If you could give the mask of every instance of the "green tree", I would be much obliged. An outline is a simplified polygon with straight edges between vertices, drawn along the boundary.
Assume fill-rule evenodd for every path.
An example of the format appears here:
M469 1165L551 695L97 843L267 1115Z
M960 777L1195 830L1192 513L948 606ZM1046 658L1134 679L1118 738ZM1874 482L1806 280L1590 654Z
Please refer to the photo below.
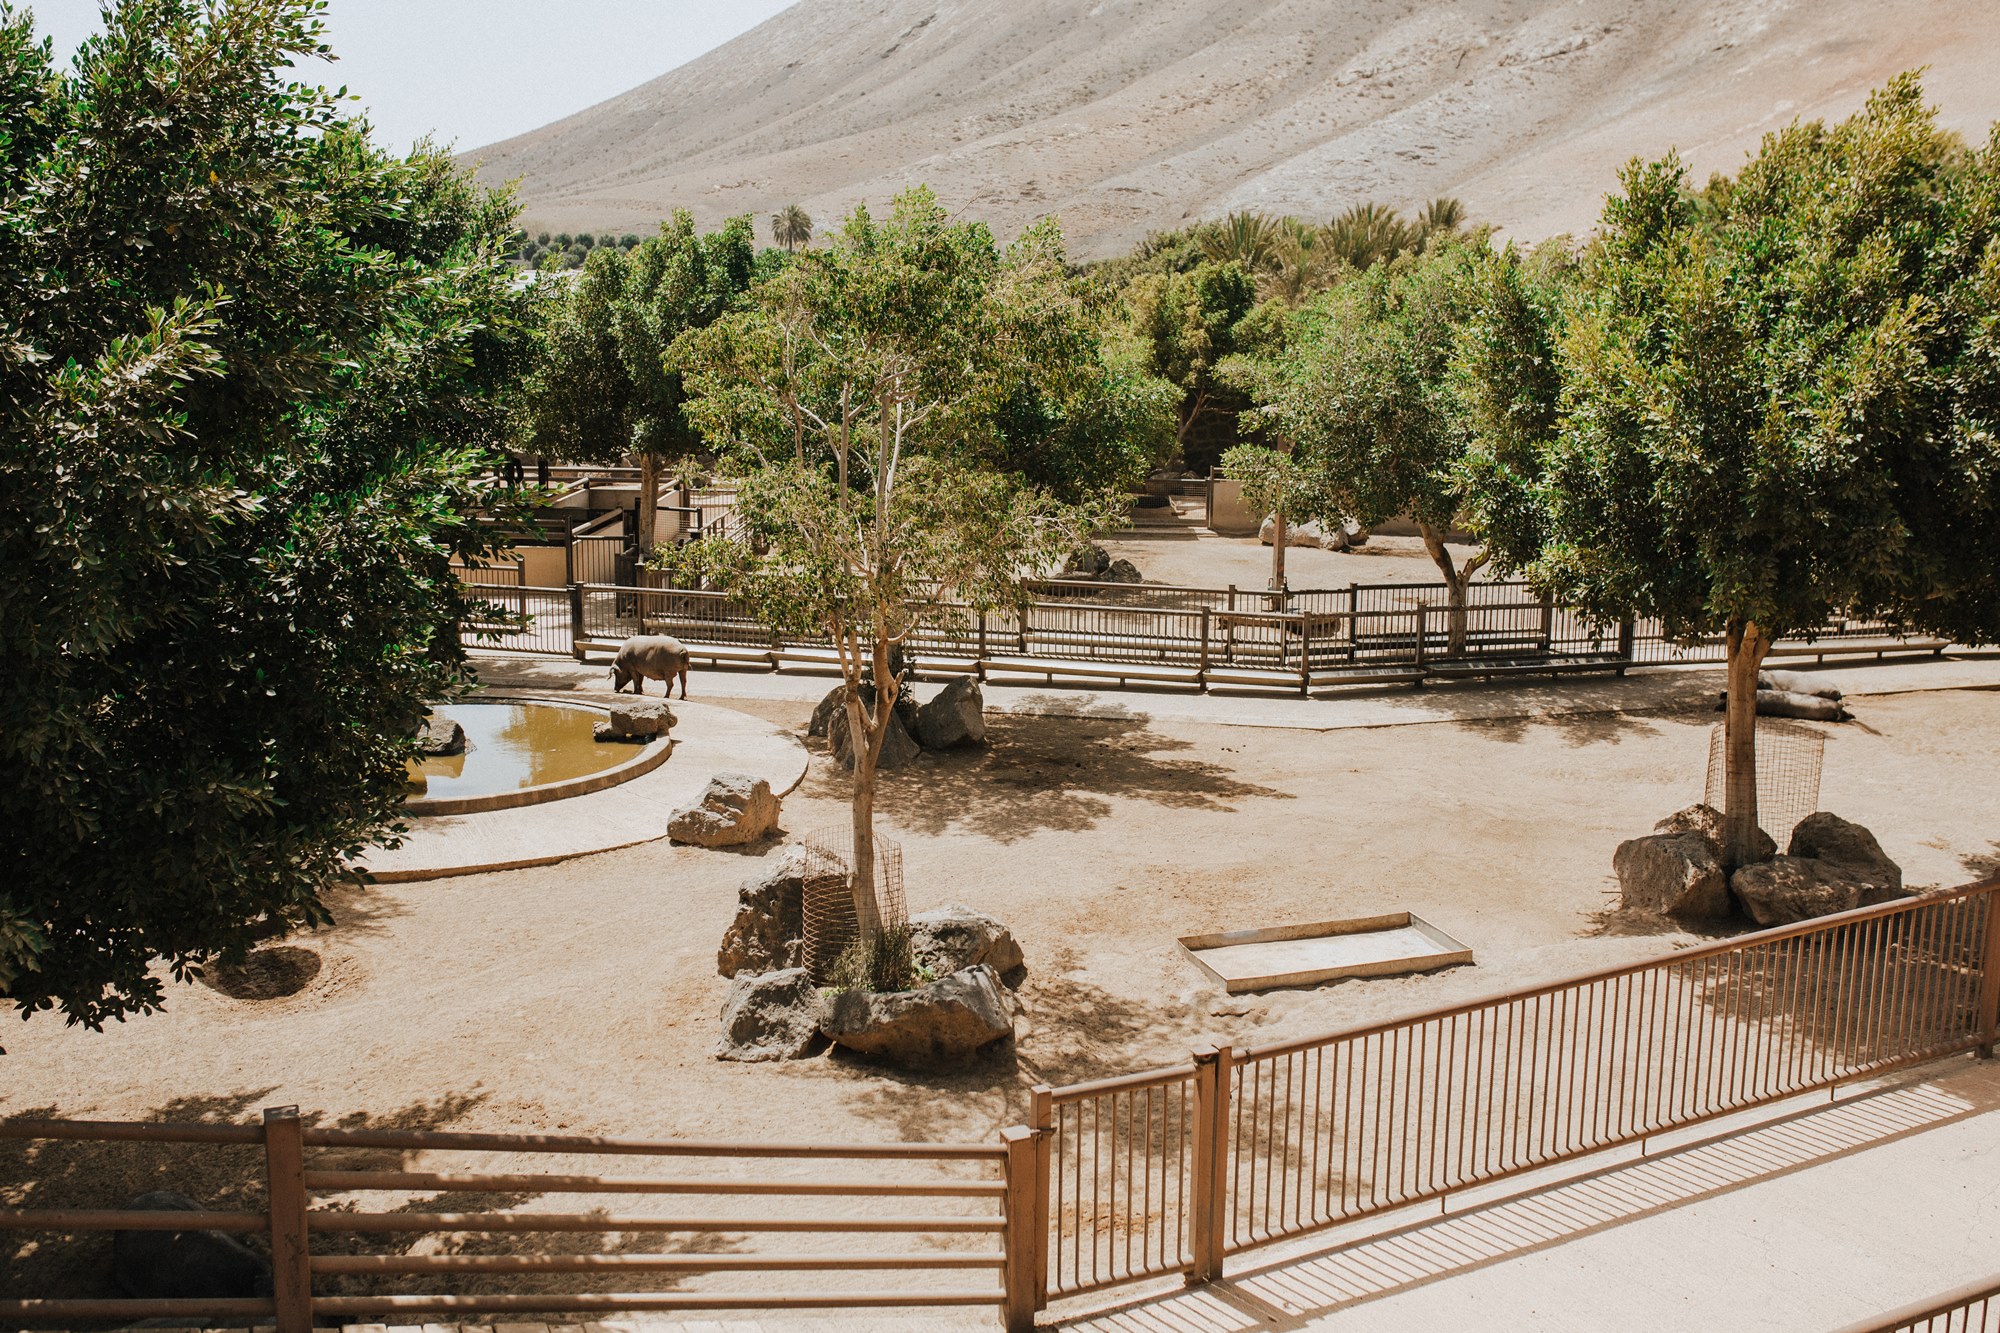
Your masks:
M606 245L592 251L575 286L551 305L541 358L526 388L527 420L536 450L556 457L609 464L633 456L640 470L637 524L640 555L650 553L656 542L658 492L664 465L694 453L701 441L683 412L685 397L680 374L664 365L665 351L684 331L710 324L742 299L753 277L753 243L749 218L740 216L706 236L697 232L691 216L683 209L662 225L659 233L626 252Z
M1141 351L1144 371L1174 385L1181 397L1176 409L1175 447L1185 453L1197 428L1214 416L1234 414L1242 402L1215 374L1224 359L1245 349L1247 318L1258 303L1255 281L1240 264L1204 262L1188 272L1145 273L1133 281L1125 294L1131 325Z
M909 636L919 628L961 628L976 610L1023 607L1022 574L1052 567L1081 544L1100 512L1068 505L1011 474L987 466L1005 408L1031 366L1074 357L1087 378L1097 350L1076 336L1058 233L1041 223L1002 255L983 224L951 222L928 189L900 195L886 222L858 208L829 246L805 252L755 291L751 308L681 338L670 357L688 378L691 416L741 473L740 504L751 542L709 542L661 556L679 570L702 573L742 596L773 626L828 635L838 650L855 761L852 813L855 909L865 934L880 924L875 888L875 770L900 687L892 662Z
M1561 411L1539 443L1540 473L1530 488L1540 512L1495 527L1494 536L1537 583L1606 618L1657 615L1681 639L1722 634L1728 646L1726 831L1733 862L1752 857L1757 823L1754 738L1756 673L1774 639L1813 631L1833 616L1886 617L1908 629L1975 643L2000 638L2000 336L2000 136L1971 152L1938 128L1912 75L1872 95L1863 111L1837 127L1805 122L1769 136L1740 174L1691 194L1678 159L1633 163L1606 207L1600 236L1583 257L1579 290L1555 337Z
M448 561L485 549L472 515L491 496L481 477L489 446L506 434L504 388L518 372L525 331L508 261L513 205L474 186L429 145L400 160L374 150L331 93L303 84L290 62L326 55L313 2L217 6L186 0L126 0L63 72L21 14L0 9L0 574L0 757L0 991L24 1013L53 1008L90 1027L164 1003L155 960L181 979L215 955L243 949L260 923L324 920L321 894L397 819L425 705L463 681L457 626L468 609Z
M802 206L795 203L787 206L772 216L771 223L774 240L789 252L793 252L802 247L809 245L813 234L813 223L811 217Z
M1365 270L1380 262L1392 259L1416 246L1421 237L1421 231L1402 220L1395 211L1379 204L1370 203L1349 208L1326 225L1326 244L1345 264L1357 270Z
M1320 511L1299 515L1329 523L1349 514L1370 525L1402 515L1412 518L1446 585L1449 605L1448 652L1457 656L1466 650L1468 583L1491 558L1483 547L1459 563L1446 545L1446 535L1469 509L1465 475L1460 466L1470 445L1465 409L1449 374L1461 324L1466 317L1480 252L1466 246L1442 246L1374 267L1329 291L1293 318L1291 336L1277 356L1239 358L1226 368L1224 378L1243 387L1262 410L1246 419L1293 442L1296 465L1315 474Z
M1225 451L1221 461L1228 475L1241 483L1242 495L1253 511L1272 516L1274 523L1270 588L1277 591L1285 586L1285 557L1288 527L1291 516L1319 515L1333 508L1323 493L1323 480L1317 472L1296 462L1288 449L1283 451L1259 444L1242 444Z

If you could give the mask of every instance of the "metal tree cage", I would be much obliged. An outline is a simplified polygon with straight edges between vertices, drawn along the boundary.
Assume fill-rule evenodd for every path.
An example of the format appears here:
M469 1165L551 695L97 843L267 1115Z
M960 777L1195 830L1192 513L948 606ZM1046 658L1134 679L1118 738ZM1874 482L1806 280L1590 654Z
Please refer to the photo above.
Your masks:
M1818 810L1825 735L1816 729L1795 723L1758 718L1754 727L1757 777L1758 824L1784 850L1797 823ZM1724 811L1726 799L1726 724L1716 724L1711 731L1704 801L1713 809Z
M816 983L827 983L836 960L860 938L853 891L854 852L851 826L818 829L805 835L801 843L804 854L802 909L804 931L803 964ZM901 845L879 835L875 837L875 905L877 922L884 927L905 924L908 920Z

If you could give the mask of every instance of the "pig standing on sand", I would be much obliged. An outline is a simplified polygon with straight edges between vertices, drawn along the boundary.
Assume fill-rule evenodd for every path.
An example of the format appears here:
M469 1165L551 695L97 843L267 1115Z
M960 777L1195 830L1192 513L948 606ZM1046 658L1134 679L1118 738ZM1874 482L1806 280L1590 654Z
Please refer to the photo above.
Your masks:
M673 679L679 677L683 699L687 699L687 683L690 655L685 646L675 638L660 634L629 637L616 652L610 670L615 692L622 692L628 682L633 684L634 692L643 695L645 679L659 679L664 683L666 696L671 698Z

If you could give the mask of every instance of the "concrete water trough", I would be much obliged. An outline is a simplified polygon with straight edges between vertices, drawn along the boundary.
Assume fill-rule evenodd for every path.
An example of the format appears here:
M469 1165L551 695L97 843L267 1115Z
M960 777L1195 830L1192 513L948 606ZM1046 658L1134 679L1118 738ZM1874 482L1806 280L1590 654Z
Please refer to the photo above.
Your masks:
M1231 993L1313 985L1334 979L1416 973L1474 962L1471 948L1408 911L1383 915L1186 936L1178 940L1191 959Z

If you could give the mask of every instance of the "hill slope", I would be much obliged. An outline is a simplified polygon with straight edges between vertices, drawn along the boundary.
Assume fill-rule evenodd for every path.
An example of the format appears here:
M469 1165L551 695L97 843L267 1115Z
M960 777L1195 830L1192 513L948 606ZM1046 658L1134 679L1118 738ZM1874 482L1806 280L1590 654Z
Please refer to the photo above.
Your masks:
M1108 254L1155 229L1245 206L1322 218L1360 200L1408 206L1442 193L1462 196L1472 213L1528 238L1589 227L1622 162L1676 145L1700 173L1734 169L1763 133L1796 117L1841 117L1896 71L1928 64L1926 87L1950 126L1980 138L2000 115L2000 30L1984 0L1236 0L803 0L754 30L660 78L537 131L471 153L489 182L519 177L528 222L553 228L647 230L673 206L689 206L705 225L741 211L756 214L761 236L775 207L801 201L824 228L857 201L877 205L911 182L929 182L948 206L989 220L1005 235L1046 212L1059 215L1078 255Z

